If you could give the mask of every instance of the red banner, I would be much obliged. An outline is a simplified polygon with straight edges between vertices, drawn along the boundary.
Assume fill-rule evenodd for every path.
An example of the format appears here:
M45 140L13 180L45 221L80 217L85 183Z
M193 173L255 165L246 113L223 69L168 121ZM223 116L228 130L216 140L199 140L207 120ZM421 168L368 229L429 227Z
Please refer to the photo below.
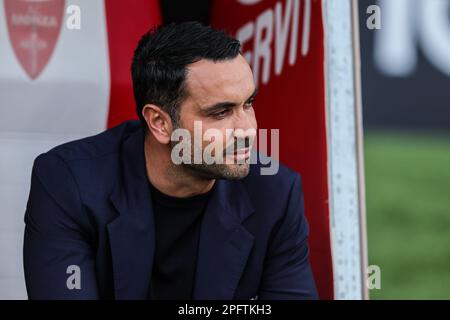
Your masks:
M305 208L310 227L310 256L317 286L321 299L333 299L333 280L330 238L327 173L327 158L324 73L324 40L321 2L308 0L286 0L282 1L270 0L235 0L231 1L215 1L212 11L212 25L226 31L241 40L243 53L251 65L259 91L255 107L259 128L268 129L280 129L280 160L287 165L301 174L305 199Z
M111 85L110 104L107 128L115 126L126 120L138 118L136 112L132 88L132 83L130 71L134 50L141 36L152 27L158 25L162 22L160 13L159 2L155 0L150 1L144 0L138 1L130 1L125 5L120 1L105 1L107 23L108 29L109 51Z

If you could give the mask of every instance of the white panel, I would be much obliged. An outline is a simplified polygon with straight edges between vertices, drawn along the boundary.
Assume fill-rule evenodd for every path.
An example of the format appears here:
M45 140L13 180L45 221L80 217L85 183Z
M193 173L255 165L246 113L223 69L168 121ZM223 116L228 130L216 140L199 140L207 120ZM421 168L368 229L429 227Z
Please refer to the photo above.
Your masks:
M103 1L78 0L66 2L66 6L70 4L78 4L81 9L81 30L69 30L64 23L52 56L44 69L37 79L31 80L22 68L14 54L9 38L5 18L0 19L0 42L2 50L0 50L0 95L1 99L0 116L0 131L21 132L67 133L94 133L104 128L107 117L109 98L109 66L105 15ZM3 2L0 6L0 17L4 17Z
M359 166L362 155L359 151L358 128L361 124L357 109L358 93L359 88L355 81L355 68L351 0L324 0L324 13L326 56L326 91L327 113L327 129L329 164L329 174L331 229L335 299L363 299L365 290L364 277L365 273L364 268L364 242L362 238L364 229L362 216L364 212L360 196L360 173Z
M7 231L3 230L0 234L0 249L5 258L1 260L3 264L1 270L0 277L13 277L22 276L22 274L18 274L16 270L23 270L22 258L21 254L23 243L23 235L24 231L21 229L12 229Z
M15 277L0 277L0 282L2 286L0 292L2 300L24 300L26 297L26 291L25 282L23 274L19 275L21 276Z
M8 34L4 10L4 2L0 1L0 196L0 281L0 299L26 299L25 283L23 277L22 256L23 218L28 196L32 164L36 156L59 144L103 131L106 125L109 103L109 92L110 88L108 47L104 5L104 1L80 0L67 0L65 6L76 4L81 8L81 30L69 30L65 24L65 16L60 34L52 56L40 75L34 80L30 79L19 63L13 51Z

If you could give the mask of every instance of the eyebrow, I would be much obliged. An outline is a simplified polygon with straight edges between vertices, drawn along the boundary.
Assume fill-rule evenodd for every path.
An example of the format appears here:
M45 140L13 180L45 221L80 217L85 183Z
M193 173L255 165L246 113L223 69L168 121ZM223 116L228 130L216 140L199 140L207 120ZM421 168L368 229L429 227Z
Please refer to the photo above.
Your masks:
M208 114L218 110L227 109L229 109L237 106L240 103L226 101L224 102L220 102L207 107L201 109L201 112ZM258 92L258 91L259 90L255 89L248 99L244 102L247 103L253 99L254 99Z

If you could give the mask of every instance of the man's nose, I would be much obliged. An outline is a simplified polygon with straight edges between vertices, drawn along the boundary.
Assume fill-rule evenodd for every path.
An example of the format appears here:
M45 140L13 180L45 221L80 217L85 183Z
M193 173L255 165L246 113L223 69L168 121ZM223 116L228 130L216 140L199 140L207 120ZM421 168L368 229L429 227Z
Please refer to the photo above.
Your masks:
M236 121L234 128L235 126L233 133L235 138L238 139L248 139L253 140L253 139L256 135L256 121L253 115L250 115L244 111L240 111L236 118Z

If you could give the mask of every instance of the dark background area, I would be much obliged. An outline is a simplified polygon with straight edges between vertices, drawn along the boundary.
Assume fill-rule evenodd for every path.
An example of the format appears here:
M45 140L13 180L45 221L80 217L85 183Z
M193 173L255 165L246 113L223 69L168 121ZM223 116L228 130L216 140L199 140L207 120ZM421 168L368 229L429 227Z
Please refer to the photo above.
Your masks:
M419 56L418 65L415 73L407 77L389 77L379 71L374 62L374 38L377 30L369 30L366 26L367 15L366 10L368 6L379 3L374 0L359 0L360 22L363 102L364 124L367 129L375 128L394 129L429 129L450 130L450 79L438 70L427 60L419 43L417 47ZM381 19L383 28L383 8L381 8Z
M163 18L164 23L190 21L194 20L202 22L204 24L209 24L211 18L209 17L212 0L197 0L193 1L179 0L162 0L160 1Z

